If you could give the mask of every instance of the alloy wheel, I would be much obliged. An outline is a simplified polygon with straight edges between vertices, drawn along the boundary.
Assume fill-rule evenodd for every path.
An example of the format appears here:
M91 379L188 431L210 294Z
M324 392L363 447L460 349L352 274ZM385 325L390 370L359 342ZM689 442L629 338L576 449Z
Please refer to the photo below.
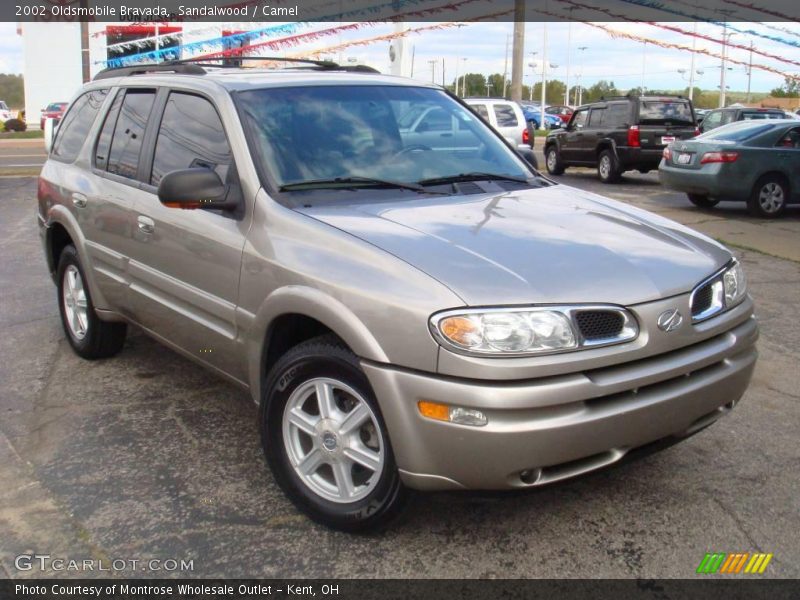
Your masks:
M762 209L765 213L772 214L777 213L782 207L785 201L783 188L777 183L773 182L769 182L762 187L759 193L758 201Z
M600 160L599 167L600 174L603 179L608 179L611 168L610 160L607 156L603 156Z
M366 497L377 485L384 467L385 448L376 415L362 396L343 382L328 378L315 378L302 383L290 396L285 407L282 422L283 441L290 462L300 480L319 496L336 503L351 503Z
M69 265L64 272L64 282L62 294L67 324L71 334L78 340L82 340L86 335L88 328L88 309L87 298L81 275L78 269L73 265Z

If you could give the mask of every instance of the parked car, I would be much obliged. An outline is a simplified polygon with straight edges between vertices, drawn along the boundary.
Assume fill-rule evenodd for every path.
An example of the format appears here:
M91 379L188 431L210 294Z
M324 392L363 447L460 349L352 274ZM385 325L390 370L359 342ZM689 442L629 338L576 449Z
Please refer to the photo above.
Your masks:
M711 110L705 117L700 126L700 131L704 133L710 131L715 128L731 123L744 120L783 119L787 118L782 110L769 108L750 108L749 107L731 107Z
M352 531L384 526L401 508L407 490L524 489L560 481L690 437L729 412L744 393L755 367L758 330L742 269L728 250L708 237L659 216L542 178L483 120L439 86L325 63L285 70L207 69L192 63L145 65L103 71L81 89L59 126L38 183L38 223L68 345L86 360L110 357L123 349L127 326L133 324L180 353L248 390L258 407L262 443L276 482L302 512L332 527ZM469 146L437 148L403 137L397 122L408 110L440 110L473 135ZM499 102L487 104L491 114L509 115Z
M520 105L511 101L500 99L478 98L468 98L463 101L468 105L512 145L518 148L533 148L535 139L534 135L530 128Z
M691 202L700 208L711 208L722 200L746 201L750 212L757 216L771 218L782 215L788 203L800 201L800 123L791 120L759 121L738 122L717 128L692 140L676 142L666 148L659 170L660 180L666 186L686 193Z
M522 101L520 105L527 121L532 124L535 129L540 129L541 113L541 105L535 103ZM545 129L554 129L562 126L562 122L558 115L548 114L545 108Z
M644 173L658 167L664 146L678 139L688 139L697 134L697 130L691 102L679 96L619 96L580 107L573 113L567 128L549 133L546 139L544 149L547 171L557 176L570 166L583 166L596 167L600 180L605 183L616 182L625 171L635 169Z
M45 122L47 118L53 118L57 125L66 110L68 103L66 102L57 102L48 104L48 106L41 111L40 124L40 128L43 130L45 126Z
M695 108L694 111L697 125L700 126L702 122L705 117L710 111L710 109L701 109Z
M8 120L13 118L13 114L7 105L4 101L0 100L0 121L4 122Z
M565 105L553 105L547 107L546 110L547 114L555 115L561 120L562 124L566 125L569 121L574 110L573 108Z

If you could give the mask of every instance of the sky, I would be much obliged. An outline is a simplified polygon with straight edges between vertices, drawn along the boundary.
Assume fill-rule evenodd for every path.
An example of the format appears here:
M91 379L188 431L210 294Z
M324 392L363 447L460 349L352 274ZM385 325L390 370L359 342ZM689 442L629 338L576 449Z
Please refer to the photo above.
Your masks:
M651 89L680 89L688 86L691 52L662 48L622 38L613 38L606 32L586 24L577 23L527 23L525 39L525 83L541 80L544 28L547 27L547 46L548 78L565 79L568 59L572 86L580 73L584 85L588 86L601 79L612 80L620 90L640 86L644 72L645 86ZM437 60L436 81L441 83L441 61L444 57L447 82L451 82L457 70L487 74L503 71L507 36L513 31L513 23L470 23L463 26L410 34L407 39L414 48L414 77L430 81L432 73L428 61ZM768 36L777 36L797 45L782 43L743 33L734 33L730 42L748 46L752 40L757 49L798 63L792 64L754 54L753 62L770 66L785 72L800 75L800 23L735 23L734 27L743 31L753 30ZM23 69L21 36L16 35L16 23L2 22L0 26L0 72L21 73ZM389 42L382 41L366 46L357 46L333 54L331 58L354 59L389 72ZM395 27L390 24L377 24L323 39L289 50L289 54L392 33ZM602 24L610 28L646 38L692 46L692 37L645 24L620 22ZM704 72L696 76L695 85L708 90L717 90L720 83L720 59L697 55L694 69ZM753 92L766 92L783 84L783 76L753 69L751 88ZM730 64L726 83L731 91L744 91L747 87L746 67ZM723 28L707 23L699 23L698 33L720 38ZM748 62L749 51L729 47L729 58ZM698 40L697 48L719 53L721 44ZM669 23L688 31L695 26L691 23ZM333 24L319 24L310 29L330 28ZM410 27L425 26L431 23L410 23ZM682 76L678 69L687 70Z

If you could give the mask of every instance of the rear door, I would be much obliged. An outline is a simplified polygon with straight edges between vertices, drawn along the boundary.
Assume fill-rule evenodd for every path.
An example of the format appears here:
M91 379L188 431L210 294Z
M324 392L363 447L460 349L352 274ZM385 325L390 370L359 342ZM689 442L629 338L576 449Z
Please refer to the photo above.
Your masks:
M696 125L691 104L688 100L677 98L657 98L653 99L640 99L638 107L638 117L637 122L640 132L640 142L643 150L658 150L675 141L692 138L696 132Z
M580 154L579 147L583 143L584 135L584 130L589 114L589 108L587 107L575 111L564 133L561 138L561 147L560 149L562 158L568 162L577 161Z
M241 258L249 222L244 213L166 208L157 198L157 189L162 177L171 171L198 167L214 170L227 185L238 188L238 176L227 135L215 105L206 97L187 92L162 90L154 119L149 129L139 174L143 181L142 194L137 197L135 208L137 223L135 235L137 243L130 260L131 284L130 297L131 309L137 322L189 354L242 381L246 379L238 338L235 310L237 304Z
M800 126L791 129L780 139L777 145L781 170L789 176L791 194L794 199L800 199Z

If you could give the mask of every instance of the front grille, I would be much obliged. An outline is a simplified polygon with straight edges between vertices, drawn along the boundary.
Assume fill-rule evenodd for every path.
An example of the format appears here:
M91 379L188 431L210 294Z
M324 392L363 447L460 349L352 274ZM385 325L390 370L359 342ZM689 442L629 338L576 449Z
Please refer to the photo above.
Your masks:
M706 311L711 307L713 300L713 282L709 282L695 292L692 299L691 313L694 316L700 315Z
M577 312L575 316L576 323L583 338L588 341L599 341L618 337L622 332L625 322L624 316L619 311L597 310Z

